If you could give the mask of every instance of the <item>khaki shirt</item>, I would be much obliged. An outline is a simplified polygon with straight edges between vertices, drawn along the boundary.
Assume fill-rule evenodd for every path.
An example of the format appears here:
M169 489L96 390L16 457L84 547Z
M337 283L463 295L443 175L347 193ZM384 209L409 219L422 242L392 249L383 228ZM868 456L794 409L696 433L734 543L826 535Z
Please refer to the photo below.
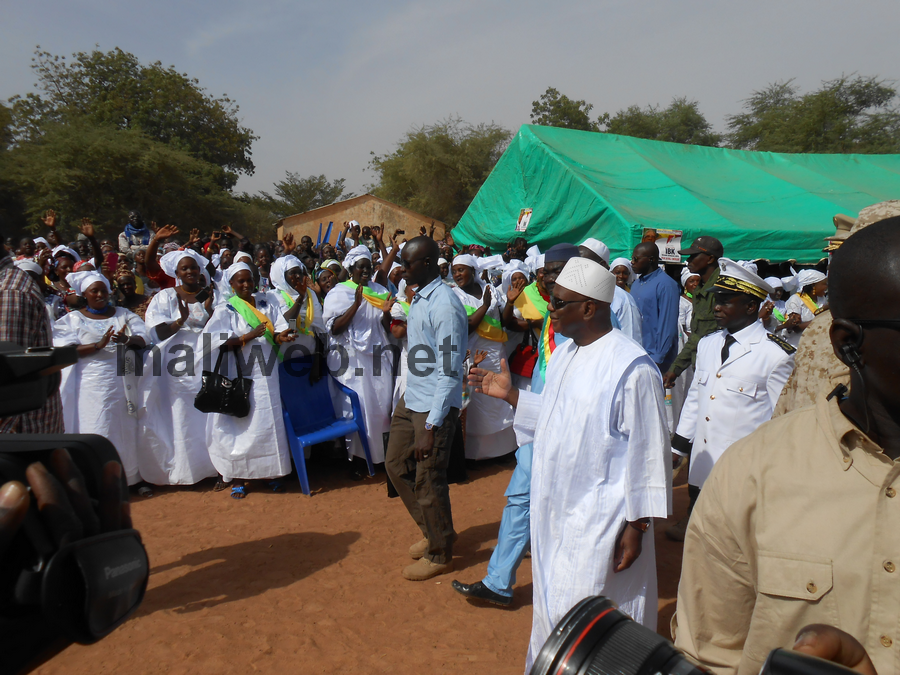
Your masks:
M832 323L832 316L830 310L825 310L814 318L813 322L804 330L795 354L795 367L776 405L773 417L777 417L793 410L812 405L819 390L826 388L830 392L839 384L849 385L849 369L835 355L831 344L829 331Z
M690 335L687 341L669 369L671 371L678 375L695 363L697 349L700 339L719 330L714 314L715 300L714 285L720 276L718 267L703 286L695 290L690 325Z
M900 461L892 461L841 413L836 397L827 402L823 389L815 405L768 422L729 449L716 464L699 497L686 534L682 574L672 626L676 647L716 673L757 674L770 649L791 647L798 630L810 623L830 624L850 633L865 646L879 673L900 673Z

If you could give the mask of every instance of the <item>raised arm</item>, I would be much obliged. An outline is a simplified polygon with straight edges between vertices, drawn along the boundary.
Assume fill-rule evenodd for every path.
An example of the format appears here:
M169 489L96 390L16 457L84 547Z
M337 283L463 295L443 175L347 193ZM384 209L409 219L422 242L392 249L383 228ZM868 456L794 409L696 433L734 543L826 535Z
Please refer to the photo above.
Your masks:
M157 230L151 238L145 253L145 260L144 264L148 277L155 277L162 273L157 261L157 254L160 244L168 238L180 232L176 226L168 224Z

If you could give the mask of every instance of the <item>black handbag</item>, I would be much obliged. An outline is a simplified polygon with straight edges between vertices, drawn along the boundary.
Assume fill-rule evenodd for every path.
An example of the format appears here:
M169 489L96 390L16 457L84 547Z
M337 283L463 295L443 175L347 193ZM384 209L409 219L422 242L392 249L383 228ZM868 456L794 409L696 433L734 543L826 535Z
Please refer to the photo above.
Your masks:
M252 379L243 378L240 362L240 358L236 353L237 378L230 380L219 372L226 351L226 347L221 347L213 372L203 370L201 388L194 400L194 407L203 413L219 413L240 418L248 416L250 409L249 394L253 383Z

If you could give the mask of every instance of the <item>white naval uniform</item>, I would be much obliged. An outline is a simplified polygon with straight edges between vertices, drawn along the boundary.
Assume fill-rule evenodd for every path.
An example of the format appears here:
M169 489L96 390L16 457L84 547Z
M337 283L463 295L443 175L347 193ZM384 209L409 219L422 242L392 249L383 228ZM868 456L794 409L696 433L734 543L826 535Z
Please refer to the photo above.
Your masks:
M688 481L690 485L701 487L718 459L731 444L745 437L771 418L778 399L794 365L793 349L767 332L760 320L733 334L736 341L731 345L726 363L721 364L721 352L725 342L726 330L721 330L702 338L698 344L694 376L676 431L678 435L693 441Z

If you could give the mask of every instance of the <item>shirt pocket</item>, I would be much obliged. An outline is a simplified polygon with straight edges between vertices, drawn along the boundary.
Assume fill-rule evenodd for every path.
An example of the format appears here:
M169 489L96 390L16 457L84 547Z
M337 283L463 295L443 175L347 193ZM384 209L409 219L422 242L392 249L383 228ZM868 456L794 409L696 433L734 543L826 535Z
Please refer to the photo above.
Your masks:
M699 385L704 385L707 383L709 376L709 371L697 369L694 376L695 377Z
M831 559L804 555L762 551L758 554L757 593L744 650L755 659L763 660L772 649L779 647L790 648L799 629L810 623L822 623L838 625L837 606L833 591L833 567Z
M755 382L734 378L730 378L726 381L725 386L726 390L732 394L736 394L739 397L756 398L760 386Z

